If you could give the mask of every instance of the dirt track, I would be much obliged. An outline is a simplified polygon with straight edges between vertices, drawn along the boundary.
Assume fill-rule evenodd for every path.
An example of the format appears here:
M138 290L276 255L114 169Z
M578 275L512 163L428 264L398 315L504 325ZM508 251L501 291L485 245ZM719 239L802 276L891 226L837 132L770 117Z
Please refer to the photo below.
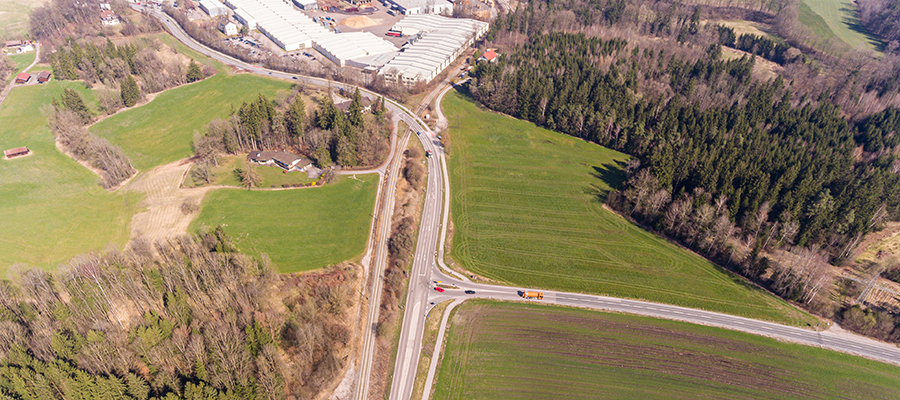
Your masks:
M197 217L199 210L185 215L181 210L181 205L186 201L191 201L199 205L206 193L213 188L207 187L193 188L189 189L181 188L183 178L193 164L182 160L155 168L137 177L124 188L146 194L146 198L138 205L146 210L133 216L131 238L143 237L151 242L173 237L187 233L187 229L192 220Z

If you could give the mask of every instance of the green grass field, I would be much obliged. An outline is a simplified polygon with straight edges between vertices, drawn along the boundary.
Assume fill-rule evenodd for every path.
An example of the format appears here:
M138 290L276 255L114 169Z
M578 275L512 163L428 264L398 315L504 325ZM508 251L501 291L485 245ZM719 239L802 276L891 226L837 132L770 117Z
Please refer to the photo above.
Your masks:
M245 101L254 100L260 92L271 98L278 92L289 90L292 84L286 81L245 74L232 75L221 71L216 75L200 82L169 90L160 94L150 103L118 114L91 126L91 132L107 139L124 150L138 170L143 171L188 157L192 154L191 144L194 131L203 133L207 124L214 118L225 118L230 115L232 107L236 109Z
M275 166L266 166L260 165L254 167L259 174L262 180L258 187L263 188L280 188L284 184L292 185L295 184L306 184L315 182L315 179L310 179L307 173L294 171L286 174L282 169ZM244 168L246 157L243 155L228 156L220 157L218 161L219 167L213 167L211 171L212 179L211 185L217 185L241 187L242 185L234 170ZM205 185L205 181L197 182L189 177L184 183L186 187L196 187ZM193 169L197 168L196 164Z
M203 226L211 227L224 224L226 233L236 238L238 247L243 251L253 254L267 253L280 272L291 272L312 270L357 257L364 251L374 207L378 175L359 175L357 180L345 177L334 183L318 188L271 191L251 191L240 189L219 189L208 194L203 202L200 216L192 223L191 232Z
M486 111L458 93L448 93L442 104L450 123L450 155L451 203L454 226L452 257L473 272L488 278L518 286L604 294L662 302L799 325L814 323L812 317L764 291L751 286L727 271L644 230L601 206L609 187L619 187L624 177L621 164L627 159L626 155L568 136L539 128L530 123Z
M29 25L29 15L31 10L47 2L43 0L0 0L0 42L7 39L18 38L28 33Z
M56 149L53 137L46 125L46 119L39 110L42 105L49 103L51 98L60 96L65 87L79 91L92 106L96 101L92 92L86 90L81 82L66 82L53 80L48 84L14 88L0 108L0 149L27 146L34 154L23 158L8 160L0 159L0 276L4 276L7 268L12 264L23 263L48 269L78 254L94 250L103 250L108 246L122 247L130 234L129 225L139 197L133 194L107 192L98 185L99 177Z
M803 0L800 6L799 13L800 22L809 26L818 34L826 38L835 36L854 48L861 46L867 49L877 49L881 44L878 38L868 33L860 23L856 14L857 7L852 0Z
M786 343L755 335L673 321L532 304L468 301L459 308L451 319L445 353L436 381L434 399L602 399L774 399L817 398L900 399L900 368L866 359L808 346Z

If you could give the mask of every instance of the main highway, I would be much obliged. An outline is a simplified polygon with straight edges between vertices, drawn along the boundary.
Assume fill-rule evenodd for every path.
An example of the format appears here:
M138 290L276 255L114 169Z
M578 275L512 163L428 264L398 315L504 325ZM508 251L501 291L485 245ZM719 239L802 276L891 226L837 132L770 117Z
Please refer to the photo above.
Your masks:
M473 283L458 273L447 269L442 261L449 209L449 187L445 153L436 136L414 113L388 98L385 105L397 119L405 122L432 156L427 158L428 176L423 212L411 272L390 395L391 400L410 400L417 372L418 363L421 351L425 320L434 305L453 300L454 305L469 298L483 298L510 301L526 301L519 295L523 289L535 289ZM900 366L900 348L847 332L817 331L713 312L644 301L544 290L544 300L529 300L541 303L634 314L681 321L730 329L857 355ZM369 399L369 381L374 350L375 325L381 294L380 283L386 262L387 240L393 208L393 192L398 176L400 153L393 151L394 156L384 168L376 171L387 176L386 185L379 189L382 196L374 216L373 231L375 260L367 274L374 281L369 295L368 311L354 394L355 399ZM329 80L264 69L214 51L193 40L168 16L156 10L145 10L161 21L174 36L191 48L222 63L262 75L298 81L321 87L341 86ZM434 290L434 283L438 281L458 289L447 289L441 293ZM433 381L435 363L429 369L427 383ZM363 95L373 99L378 95L361 88ZM436 361L440 353L439 340L434 357ZM428 398L431 388L426 386L423 397ZM146 11L139 6L132 5L137 11ZM394 143L406 143L407 137ZM466 289L475 293L465 295Z

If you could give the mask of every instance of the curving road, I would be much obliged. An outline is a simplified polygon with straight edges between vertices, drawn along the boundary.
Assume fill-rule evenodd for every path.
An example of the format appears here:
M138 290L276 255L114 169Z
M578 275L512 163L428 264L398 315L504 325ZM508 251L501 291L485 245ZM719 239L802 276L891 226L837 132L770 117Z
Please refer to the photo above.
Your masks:
M387 98L386 107L393 112L396 118L407 123L413 131L422 132L417 137L426 149L432 151L433 156L427 159L429 172L422 220L410 277L409 289L390 395L390 399L410 399L420 354L425 318L435 304L452 299L458 304L468 298L484 298L502 300L522 301L519 288L474 283L455 273L456 277L448 276L438 267L438 263L445 268L442 261L449 207L448 179L445 155L433 132L408 109ZM544 290L544 303L634 314L713 326L767 336L792 342L821 347L893 364L900 365L900 348L854 334L829 331L819 332L731 315L650 302ZM381 292L378 287L386 258L386 246L392 206L392 196L386 196L376 211L374 225L378 230L374 268L368 273L375 275L375 285L370 296L368 322L364 334L364 345L354 398L367 399L374 341L374 329ZM175 37L193 49L220 62L259 74L297 81L318 86L334 86L334 82L324 79L267 70L211 50L193 40L168 16L151 9L150 14L159 19ZM400 157L395 157L387 166L389 179L386 194L391 194L398 175L397 168ZM440 293L433 290L434 280L459 287ZM433 382L434 367L438 363L432 362L427 382ZM372 98L379 95L360 88L363 95ZM431 387L426 387L423 398L427 398ZM475 290L474 294L465 295L464 290ZM131 5L140 12L142 7ZM440 238L440 249L436 246Z

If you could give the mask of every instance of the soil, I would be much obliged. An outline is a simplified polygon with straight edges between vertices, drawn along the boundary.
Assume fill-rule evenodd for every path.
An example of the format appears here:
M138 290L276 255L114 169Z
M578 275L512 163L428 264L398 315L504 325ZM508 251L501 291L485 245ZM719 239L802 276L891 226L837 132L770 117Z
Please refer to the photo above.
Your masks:
M859 245L854 253L858 255L857 262L872 262L876 263L892 255L900 255L900 222L889 222L883 230L868 234Z
M181 205L187 200L199 205L207 192L213 188L205 187L187 189L181 188L181 184L192 163L185 161L179 161L157 167L139 176L126 186L125 189L144 193L147 197L138 205L146 210L133 216L131 238L143 237L151 243L185 234L189 225L199 214L199 209L189 214L184 214L181 209Z
M353 28L364 28L377 25L375 21L368 17L364 16L354 16L356 17L351 17L344 20L341 24Z

